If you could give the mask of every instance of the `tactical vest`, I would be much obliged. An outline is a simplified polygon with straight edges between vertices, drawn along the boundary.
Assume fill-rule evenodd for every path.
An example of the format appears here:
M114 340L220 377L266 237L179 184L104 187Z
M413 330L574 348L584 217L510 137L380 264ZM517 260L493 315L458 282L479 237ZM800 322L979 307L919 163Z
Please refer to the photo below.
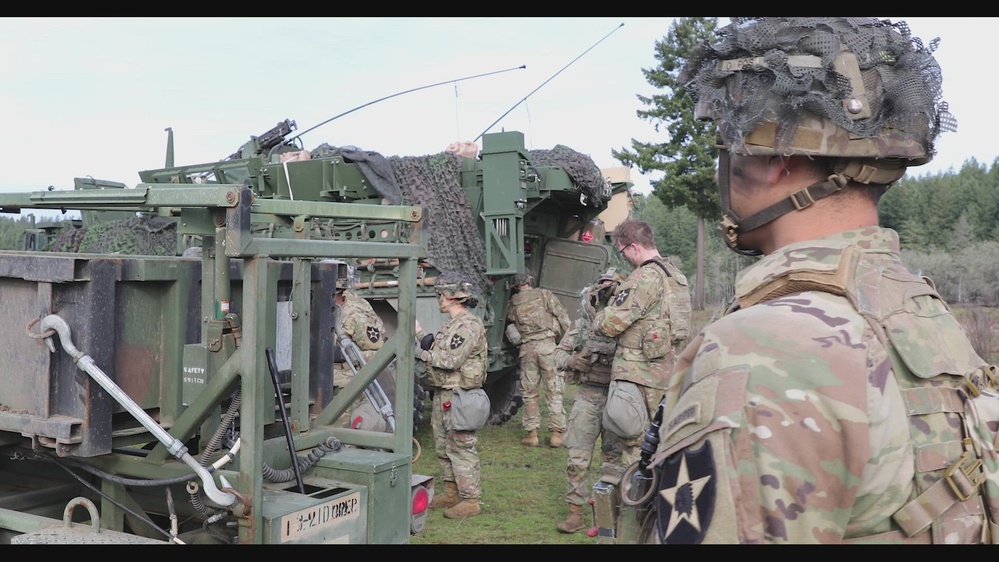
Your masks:
M891 517L903 530L864 537L852 537L844 542L878 542L943 543L948 540L969 541L999 539L988 523L980 486L984 480L980 458L969 435L970 427L965 412L965 402L977 392L976 380L988 366L977 363L974 351L960 355L947 345L941 346L939 353L926 353L926 342L967 343L963 330L952 315L943 313L947 307L929 280L880 262L861 262L862 253L854 246L845 246L837 264L824 271L812 270L785 271L740 297L738 304L725 313L790 294L806 291L821 291L845 297L864 318L888 351L896 379L909 415L910 434L915 456L914 490L908 502ZM833 261L827 255L824 262Z
M479 334L480 340L476 348L467 357L463 363L452 370L433 366L429 362L426 366L426 377L427 385L433 388L454 389L459 387L464 389L481 388L485 382L486 376L486 357L488 348L485 339L484 331ZM436 353L448 353L449 342L457 330L456 325L464 321L466 315L472 316L472 312L466 311L454 318L449 318L436 334L431 348Z
M513 295L510 300L513 319L521 335L522 342L526 342L556 337L555 326L557 321L548 309L543 291L536 288L528 288Z
M587 317L580 331L580 336L583 340L582 353L589 354L591 364L589 372L580 372L579 377L581 383L602 386L608 386L611 380L613 358L617 347L616 339L595 333L592 328L592 317Z
M642 263L642 267L650 265L662 279L659 301L647 315L635 322L619 335L617 342L621 346L633 349L641 349L647 332L651 324L661 319L668 319L670 335L674 349L680 348L688 337L689 333L691 310L692 308L687 280L680 270L668 261L652 259Z

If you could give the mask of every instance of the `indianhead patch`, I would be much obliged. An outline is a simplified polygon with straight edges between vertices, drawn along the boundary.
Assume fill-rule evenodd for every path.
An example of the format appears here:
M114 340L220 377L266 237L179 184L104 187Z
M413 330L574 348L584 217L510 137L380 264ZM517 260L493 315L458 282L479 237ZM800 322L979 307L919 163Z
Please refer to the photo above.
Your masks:
M451 339L449 343L450 350L456 349L461 346L465 343L465 339L458 334L454 334Z
M373 343L375 343L379 340L380 336L380 330L376 327L372 326L368 326L366 330L366 335L369 340Z
M616 295L615 299L612 304L614 306L620 306L624 304L627 300L630 294L631 290L630 288L621 291Z
M660 467L658 496L656 501L657 515L657 530L662 544L700 544L711 522L716 498L715 477L715 466L710 442L706 442L698 450L684 449L668 457Z

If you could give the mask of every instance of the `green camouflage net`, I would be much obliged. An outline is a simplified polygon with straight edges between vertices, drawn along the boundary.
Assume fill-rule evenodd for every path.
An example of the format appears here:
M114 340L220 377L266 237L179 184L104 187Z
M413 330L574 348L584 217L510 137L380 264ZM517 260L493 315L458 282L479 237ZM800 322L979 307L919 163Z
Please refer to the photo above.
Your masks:
M439 270L460 273L471 282L477 293L483 294L492 288L486 274L485 243L472 210L460 181L461 157L447 152L418 157L389 157L405 204L422 207L425 211L428 260Z
M175 221L162 217L137 216L125 219L108 221L79 228L66 229L53 243L50 250L57 252L137 255L172 256L177 254L177 229Z
M588 196L589 201L602 203L601 194L604 190L605 180L599 168L590 157L563 145L557 145L551 150L530 150L529 154L532 164L536 166L542 166L561 167L581 191Z

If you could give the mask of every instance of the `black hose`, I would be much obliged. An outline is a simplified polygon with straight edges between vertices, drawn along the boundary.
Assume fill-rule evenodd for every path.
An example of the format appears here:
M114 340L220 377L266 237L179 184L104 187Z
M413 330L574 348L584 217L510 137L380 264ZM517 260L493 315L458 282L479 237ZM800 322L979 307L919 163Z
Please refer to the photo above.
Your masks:
M304 495L305 491L304 484L299 465L297 460L291 428L287 412L285 408L278 376L278 370L274 353L272 348L268 347L265 350L266 358L280 408L281 417L283 422L287 443L291 460L291 467L294 471L300 493Z

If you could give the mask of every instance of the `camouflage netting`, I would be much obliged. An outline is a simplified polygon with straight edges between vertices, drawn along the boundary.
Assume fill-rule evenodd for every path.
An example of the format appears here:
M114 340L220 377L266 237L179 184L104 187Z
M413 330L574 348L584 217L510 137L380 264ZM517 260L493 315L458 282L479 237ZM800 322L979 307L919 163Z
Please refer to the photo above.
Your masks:
M63 252L140 255L175 255L177 251L177 229L174 221L164 217L137 216L125 219L109 221L86 227L66 229L52 244L50 251Z
M564 145L556 145L552 150L532 150L528 152L532 163L536 166L546 166L561 167L572 180L588 197L588 201L601 202L601 193L605 184L604 178L599 168L590 156L582 154Z
M362 174L379 194L393 202L400 197L403 204L423 207L427 212L427 250L429 261L439 270L461 273L472 282L478 295L484 294L492 288L486 273L485 243L460 180L462 157L446 152L431 155L384 158L376 152L364 151L355 147L335 147L325 143L310 152L313 158L341 156L344 160L358 165ZM601 201L600 196L604 186L604 179L599 169L591 158L561 144L550 150L533 150L528 153L533 165L561 167L588 197L588 201ZM392 174L386 172L390 166Z
M429 260L438 270L459 272L470 281L478 294L482 295L491 289L491 285L485 273L486 269L485 243L477 225L477 218L472 211L460 181L461 157L450 153L442 152L437 154L419 157L393 157L389 158L406 205L420 206L426 210L427 251Z
M790 145L803 114L808 113L826 119L858 138L874 138L885 134L889 126L907 139L922 144L928 157L934 154L933 141L940 132L956 131L956 122L942 98L940 67L932 55L940 40L935 39L926 47L919 38L912 37L906 23L872 18L828 18L824 17L752 18L732 18L732 24L718 30L716 43L698 45L690 54L680 77L699 104L714 110L725 145L738 152L743 148L743 139L764 121L778 123L777 152ZM844 50L856 55L866 92L862 102L870 105L871 118L853 119L844 102L852 96L850 78L837 71L834 60ZM819 64L804 63L788 58L795 55L815 56L821 60Z

